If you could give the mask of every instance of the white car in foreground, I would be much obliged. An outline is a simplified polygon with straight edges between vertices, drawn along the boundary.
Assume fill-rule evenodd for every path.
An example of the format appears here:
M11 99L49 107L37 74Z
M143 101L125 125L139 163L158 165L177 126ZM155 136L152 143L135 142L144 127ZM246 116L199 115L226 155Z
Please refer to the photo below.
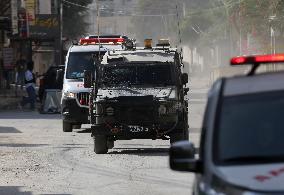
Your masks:
M253 56L247 57L236 57L231 60L231 65L253 64L252 69L248 75L228 78L223 78L217 81L210 90L202 128L200 148L198 158L195 154L195 148L193 144L186 141L174 143L170 150L170 167L175 170L194 172L196 176L193 188L193 194L223 195L224 194L235 195L270 194L284 194L284 94L284 72L280 72L255 74L255 71L260 64L284 63L284 55L278 54L276 55Z

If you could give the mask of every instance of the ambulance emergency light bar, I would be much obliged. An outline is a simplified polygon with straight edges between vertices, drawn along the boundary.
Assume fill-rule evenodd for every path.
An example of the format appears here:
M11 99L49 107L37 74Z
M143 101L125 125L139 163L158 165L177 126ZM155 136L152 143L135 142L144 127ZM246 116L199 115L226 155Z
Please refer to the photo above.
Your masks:
M230 64L234 66L237 65L242 65L249 64L254 65L248 74L248 76L249 76L253 75L258 67L261 65L259 64L271 64L280 63L284 63L284 54L273 54L269 55L261 55L249 56L245 56L235 57L231 59L231 63Z
M123 38L81 38L79 42L80 45L84 45L101 44L121 44L126 40Z

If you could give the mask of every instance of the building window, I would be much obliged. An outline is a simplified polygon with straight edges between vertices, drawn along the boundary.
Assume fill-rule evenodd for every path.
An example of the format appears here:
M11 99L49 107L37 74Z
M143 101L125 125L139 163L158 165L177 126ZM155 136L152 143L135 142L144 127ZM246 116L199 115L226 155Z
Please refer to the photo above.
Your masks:
M58 14L58 0L51 0L51 14Z

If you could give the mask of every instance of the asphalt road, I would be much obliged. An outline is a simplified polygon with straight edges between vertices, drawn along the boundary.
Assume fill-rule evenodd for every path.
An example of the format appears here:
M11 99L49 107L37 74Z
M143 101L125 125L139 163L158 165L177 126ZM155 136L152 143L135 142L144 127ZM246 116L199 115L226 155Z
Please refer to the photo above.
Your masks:
M193 180L193 175L189 173L183 173L171 171L168 164L168 155L169 141L136 140L115 142L115 148L105 155L96 155L93 151L93 142L86 127L71 133L63 133L61 119L60 115L41 115L36 112L10 111L8 112L0 112L0 194L18 194L22 195L43 194L119 194L123 195L144 194L161 194L165 195L180 194L190 194ZM199 139L199 131L204 108L204 103L199 102L190 104L190 140L197 144Z

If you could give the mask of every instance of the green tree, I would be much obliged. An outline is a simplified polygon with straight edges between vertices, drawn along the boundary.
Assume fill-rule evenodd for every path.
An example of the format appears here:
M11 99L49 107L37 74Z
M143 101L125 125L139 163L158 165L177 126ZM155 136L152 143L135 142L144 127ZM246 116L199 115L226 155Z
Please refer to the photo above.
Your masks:
M227 28L228 22L226 19L226 15L227 15L225 7L221 4L216 1L202 1L203 3L196 4L192 4L187 12L186 16L182 21L181 29L182 33L182 37L184 41L189 43L192 47L204 45L211 45L219 39L224 39L228 35Z
M284 2L281 0L247 0L245 1L241 0L238 4L234 4L230 9L230 14L234 28L238 34L242 33L243 37L249 34L258 42L260 47L260 51L265 52L270 52L270 47L271 29L272 27L276 33L277 31L277 36L280 41L282 36L283 38L284 26L282 20L284 16Z
M136 36L139 42L146 38L151 38L155 41L160 38L168 38L174 33L176 34L177 29L175 25L177 24L176 15L176 8L177 2L170 0L140 0L139 2L137 16L133 17L132 24L132 30Z
M63 1L63 36L73 39L78 37L85 33L89 25L85 20L84 17L90 10L91 9L87 7L94 1L92 0L83 0L78 1L73 1L70 3L66 2L68 1Z

